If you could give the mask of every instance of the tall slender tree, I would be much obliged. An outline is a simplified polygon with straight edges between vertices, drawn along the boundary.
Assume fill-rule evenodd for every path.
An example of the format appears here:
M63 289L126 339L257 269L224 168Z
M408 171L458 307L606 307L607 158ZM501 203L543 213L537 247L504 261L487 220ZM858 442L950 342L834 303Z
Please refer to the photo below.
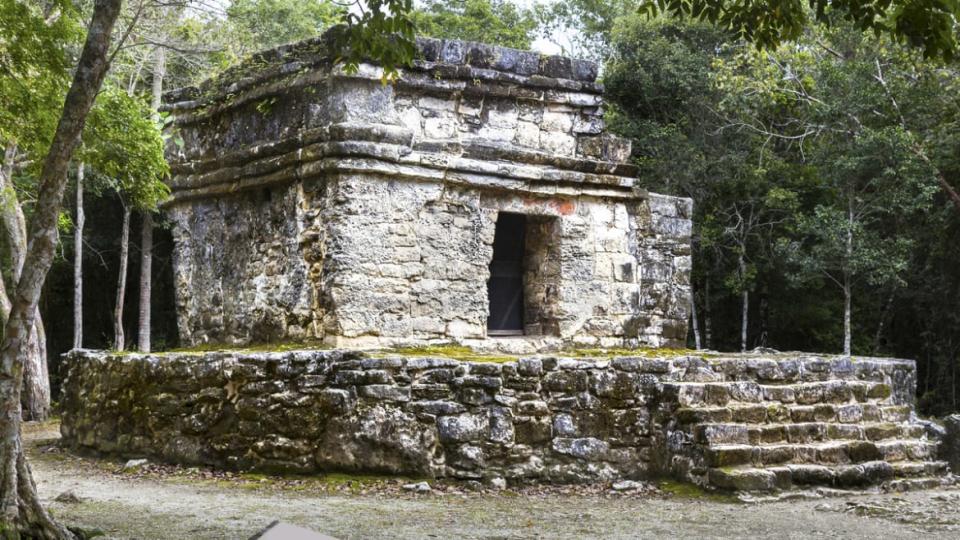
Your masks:
M23 351L27 346L33 329L42 287L53 259L58 233L57 226L61 203L67 183L67 174L70 160L79 142L86 118L95 100L109 66L108 56L113 27L120 12L121 0L96 0L85 43L50 146L40 172L38 196L28 235L29 243L20 277L11 298L11 310L4 326L4 336L0 346L0 526L0 533L7 538L31 537L57 539L74 537L73 533L55 521L41 504L23 449L20 436L21 409L20 400L23 377Z
M83 268L82 264L83 244L83 234L85 223L85 218L83 197L85 168L84 162L80 162L77 168L76 179L76 216L74 222L74 291L73 306L74 310L73 317L73 348L78 349L83 347Z

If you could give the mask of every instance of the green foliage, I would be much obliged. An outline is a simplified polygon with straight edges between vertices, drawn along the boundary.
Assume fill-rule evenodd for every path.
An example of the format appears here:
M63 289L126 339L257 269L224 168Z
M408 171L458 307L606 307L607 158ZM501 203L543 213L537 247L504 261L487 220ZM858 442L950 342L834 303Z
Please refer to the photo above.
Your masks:
M413 59L416 51L415 36L415 28L412 16L413 6L412 0L366 0L360 14L350 12L345 15L344 20L346 25L333 28L333 44L342 53L338 58L348 72L355 72L361 62L367 59L375 59L382 66L384 73L384 82L396 78L400 68L409 64Z
M421 7L413 12L413 20L418 34L432 37L468 40L521 49L530 49L538 23L532 11L517 6L506 0L426 0Z
M936 169L955 184L960 176L960 99L958 66L925 60L920 52L888 38L866 34L839 19L827 30L805 33L791 46L760 50L746 45L733 33L694 21L626 16L613 27L604 80L613 105L607 117L610 128L634 139L635 157L647 188L694 197L694 289L701 317L712 320L712 347L735 348L742 290L751 291L749 344L785 349L836 350L842 335L843 296L833 284L851 277L855 351L913 356L926 349L938 366L956 361L960 343L944 346L947 320L960 325L960 318L946 307L960 301L960 276L946 261L958 261L946 244L957 237L957 214L943 205L934 174ZM898 301L912 296L937 315L935 319ZM911 324L929 341L919 341L891 329ZM846 232L852 233L852 250L846 247ZM899 350L908 341L916 348Z
M48 147L62 108L62 103L69 80L73 48L77 47L83 34L79 14L73 2L62 0L47 2L46 10L41 3L16 0L0 0L0 98L0 144L14 143L33 160L40 160ZM48 19L51 13L59 13L59 17Z
M955 25L960 13L960 0L890 0L879 2L864 0L845 0L840 2L828 0L773 0L747 2L732 0L644 0L640 6L641 12L650 15L664 13L677 17L690 17L714 24L764 49L774 49L782 43L799 39L813 21L827 26L843 21L862 31L870 31L878 37L882 35L921 48L926 57L949 59L956 55L958 46Z
M130 204L141 210L152 210L169 195L169 189L162 181L169 172L163 153L163 142L157 122L153 120L149 106L141 100L113 87L108 87L101 92L87 120L83 136L84 147L78 156L86 162Z
M933 180L933 172L914 153L911 138L897 126L863 132L843 143L838 141L821 149L818 158L826 188L831 192L825 203L817 205L810 213L797 216L797 237L792 240L781 239L780 252L795 265L794 277L801 280L826 276L842 287L844 278L863 279L869 286L906 285L903 276L908 268L908 260L913 241L909 238L892 233L890 226L900 220L911 219L930 209L937 187Z
M612 38L611 33L616 25L618 19L636 11L637 5L636 0L566 0L537 5L541 30L545 35L558 37L557 41L569 41L569 50L565 50L564 54L601 61L607 56Z
M230 32L229 50L235 58L242 58L258 50L317 36L341 20L346 13L346 9L341 5L325 0L232 0L226 10L226 14Z
M726 35L707 25L668 21L648 21L636 15L621 19L612 32L611 57L605 67L604 81L608 100L612 105L607 119L611 129L636 140L635 155L643 171L641 180L651 182L649 188L663 190L663 182L669 183L668 190L697 198L701 191L698 186L706 177L721 178L735 176L728 172L727 167L739 168L744 157L712 133L702 122L709 122L713 116L710 111L719 96L712 83L711 65L716 57L716 49L726 39Z

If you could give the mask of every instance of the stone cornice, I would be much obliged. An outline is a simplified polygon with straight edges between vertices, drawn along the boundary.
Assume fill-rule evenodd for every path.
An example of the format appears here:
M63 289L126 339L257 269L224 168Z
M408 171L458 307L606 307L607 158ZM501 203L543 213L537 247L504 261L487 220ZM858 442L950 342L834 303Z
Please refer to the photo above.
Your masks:
M412 131L401 127L382 124L343 123L301 132L291 138L252 146L212 159L171 163L173 201L201 198L315 177L322 174L357 172L395 175L410 179L440 180L494 189L509 189L538 194L588 194L621 198L646 197L645 191L635 189L636 167L628 164L555 156L539 151L526 150L496 142L477 140L464 144L443 141L414 143Z
M362 173L412 181L435 181L487 190L508 191L536 196L588 196L621 199L642 199L647 197L647 191L633 187L633 178L613 175L590 174L538 165L525 165L506 162L494 162L444 154L415 152L401 146L363 141L331 141L319 143L278 156L254 161L242 166L225 168L203 175L176 175L173 180L173 196L165 205L172 205L183 201L207 198L275 185L320 178L335 174Z
M523 98L555 101L561 94L570 92L596 96L597 104L604 87L596 82L597 66L592 62L464 41L417 38L418 56L411 65L403 70L398 85L412 84L423 86L426 80L434 80L433 91L489 92L484 89L469 87L482 85L526 88ZM325 78L351 76L334 65L326 35L321 37L260 52L224 73L197 86L181 88L165 94L162 110L173 112L179 116L192 111L203 114L189 115L181 121L199 119L267 95L278 93L290 88L316 83ZM373 73L378 80L383 71L375 64L361 64L360 77Z

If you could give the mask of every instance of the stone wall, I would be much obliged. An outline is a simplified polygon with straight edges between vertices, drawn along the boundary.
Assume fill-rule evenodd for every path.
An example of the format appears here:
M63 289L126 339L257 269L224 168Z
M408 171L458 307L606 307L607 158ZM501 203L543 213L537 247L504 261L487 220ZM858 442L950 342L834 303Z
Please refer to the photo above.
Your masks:
M752 484L719 478L719 487L772 489L778 473L749 464L751 451L767 460L771 447L783 471L799 468L794 480L833 478L830 467L847 467L844 478L868 479L861 456L888 461L887 472L936 471L938 464L912 452L933 445L920 437L911 412L916 370L911 361L784 355L625 357L582 359L543 356L496 362L464 362L453 359L387 355L372 357L351 350L273 353L233 352L195 354L119 355L75 350L66 359L61 428L65 445L77 450L235 469L306 473L339 470L487 480L501 477L510 482L591 482L669 474L703 483L713 482L712 470L729 475L742 470ZM811 444L795 438L790 444L759 440L766 429L783 437L833 436L832 442ZM747 465L709 461L716 455L747 460Z
M365 64L353 75L332 66L322 39L272 50L206 84L167 95L168 107L185 144L170 147L173 199L166 209L174 225L176 284L182 343L240 343L316 338L338 346L376 346L448 341L485 341L488 310L486 288L496 220L500 212L522 213L552 229L539 253L532 253L527 273L528 331L546 339L541 344L682 346L685 342L689 299L691 201L652 194L635 187L636 168L628 163L630 144L603 132L602 87L595 82L596 66L587 62L456 41L419 40L420 59L393 85L382 85L380 68Z
M248 340L262 342L284 339L302 339L312 335L314 291L308 278L308 267L301 253L301 196L295 185L266 187L221 198L199 200L168 213L172 217L175 242L173 252L176 282L175 290L180 334L184 343L231 342L242 336Z

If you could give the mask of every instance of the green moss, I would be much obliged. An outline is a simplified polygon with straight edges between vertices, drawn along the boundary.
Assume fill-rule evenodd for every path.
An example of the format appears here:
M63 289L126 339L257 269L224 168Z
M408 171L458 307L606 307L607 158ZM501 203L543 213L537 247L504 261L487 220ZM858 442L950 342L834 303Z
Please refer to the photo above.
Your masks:
M735 503L739 501L732 494L705 490L701 487L691 483L681 482L670 480L666 480L659 483L658 488L663 492L673 497L684 499L693 499L724 503Z
M191 347L173 349L156 354L200 354L212 352L284 352L300 350L326 350L332 348L320 341L303 341L301 342L261 343L257 343L240 346L231 346L220 344L202 344Z
M379 351L373 354L381 356L390 354L406 356L436 356L471 362L488 362L501 363L519 360L517 356L492 354L476 351L466 346L451 344L442 344L419 347L403 347ZM555 356L579 358L611 358L623 356L640 356L648 358L667 358L692 354L705 355L689 349L667 349L645 348L630 349L626 348L612 348L608 349L594 348L586 348L580 349L575 348L556 351Z
M441 357L467 362L483 362L502 363L516 361L521 356L478 351L466 346L449 343L433 345L384 349L369 352L369 357L380 358L393 355L412 357ZM169 354L202 354L214 352L282 352L301 350L329 350L334 348L318 340L294 342L262 343L235 346L220 344L202 344L155 353L161 356ZM571 348L552 353L556 356L589 359L606 359L624 356L638 356L646 358L670 358L679 356L696 355L708 359L712 353L705 353L687 349L627 348ZM122 356L138 353L133 351L110 351L111 355Z
M501 363L519 360L517 356L499 355L482 353L465 346L449 344L418 347L402 347L375 352L370 356L379 357L392 355L440 357L469 362L484 362Z
M377 484L388 483L411 483L426 480L422 478L412 478L408 477L368 474L328 473L319 478L318 482L326 485L330 487L348 486L356 489Z
M562 350L558 354L574 357L582 357L609 358L627 356L638 356L648 358L668 358L680 356L695 355L703 357L708 357L710 353L705 353L698 351L687 349L653 348L644 347L642 348L590 348Z

